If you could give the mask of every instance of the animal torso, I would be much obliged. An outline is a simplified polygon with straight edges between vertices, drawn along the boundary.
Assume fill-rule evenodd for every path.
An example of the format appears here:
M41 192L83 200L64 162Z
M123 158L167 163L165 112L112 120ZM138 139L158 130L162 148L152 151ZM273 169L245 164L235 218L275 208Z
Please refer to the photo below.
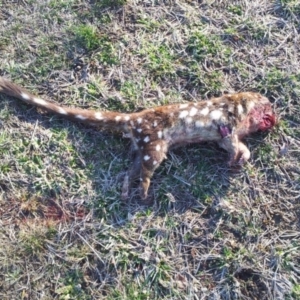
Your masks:
M176 104L147 109L140 112L128 114L113 112L96 111L65 107L43 100L4 78L0 78L0 92L18 98L24 102L71 119L96 126L104 130L120 131L125 133L125 136L131 138L135 154L133 165L125 177L122 190L122 198L126 200L132 182L136 179L140 180L141 197L146 200L151 177L154 171L166 157L166 153L170 147L213 140L230 153L230 164L237 162L243 163L250 158L250 153L246 146L240 141L245 135L261 130L267 130L275 125L275 115L268 99L257 93L244 92L246 93L229 94L206 101L201 101L193 103Z

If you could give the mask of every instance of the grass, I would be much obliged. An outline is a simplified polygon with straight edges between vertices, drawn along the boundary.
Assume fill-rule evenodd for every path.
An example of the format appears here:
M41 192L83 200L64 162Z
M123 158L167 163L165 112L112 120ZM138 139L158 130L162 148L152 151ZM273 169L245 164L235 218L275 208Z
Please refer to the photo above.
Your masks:
M87 108L133 112L145 107L199 100L227 92L247 90L260 92L270 98L281 121L271 133L253 135L245 140L252 153L251 161L241 170L230 169L226 166L227 155L213 144L194 145L172 151L154 176L150 191L154 198L153 206L144 206L139 201L121 202L120 195L123 177L130 164L129 143L121 137L70 122L29 107L12 98L0 96L0 299L291 299L299 299L300 295L300 238L299 234L300 176L300 86L299 67L300 55L297 48L300 14L298 0L255 1L191 1L161 2L133 1L31 0L18 4L7 1L0 6L0 73L37 94L65 105ZM132 188L133 196L137 195L137 188Z

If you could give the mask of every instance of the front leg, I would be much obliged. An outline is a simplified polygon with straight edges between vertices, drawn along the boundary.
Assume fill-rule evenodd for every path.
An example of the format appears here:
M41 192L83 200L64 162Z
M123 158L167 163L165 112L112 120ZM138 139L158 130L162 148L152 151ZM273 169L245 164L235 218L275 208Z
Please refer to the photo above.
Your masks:
M245 144L239 141L239 152L240 158L239 156L238 164L242 165L246 163L250 158L251 155L249 150Z
M237 135L233 134L227 136L221 140L218 144L229 153L230 157L229 164L231 166L237 163L241 165L248 161L250 157L250 152L246 145L239 140Z

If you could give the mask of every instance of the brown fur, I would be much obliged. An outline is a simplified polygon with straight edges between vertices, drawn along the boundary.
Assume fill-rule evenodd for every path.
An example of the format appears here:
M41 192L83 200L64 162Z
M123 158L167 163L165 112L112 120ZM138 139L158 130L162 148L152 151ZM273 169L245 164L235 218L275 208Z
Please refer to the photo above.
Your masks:
M257 93L246 92L226 95L206 101L191 103L168 105L145 110L136 113L126 114L115 112L100 112L60 106L37 97L13 83L0 77L0 92L19 99L29 104L77 121L97 126L103 129L123 132L131 139L136 153L132 167L125 177L122 190L122 198L127 199L131 184L135 179L140 179L141 198L146 200L151 178L155 170L166 157L167 150L172 146L209 141L214 141L230 153L230 165L237 162L241 164L247 161L250 157L250 151L240 140L247 135L260 130L266 130L273 127L275 123L275 115L268 99Z

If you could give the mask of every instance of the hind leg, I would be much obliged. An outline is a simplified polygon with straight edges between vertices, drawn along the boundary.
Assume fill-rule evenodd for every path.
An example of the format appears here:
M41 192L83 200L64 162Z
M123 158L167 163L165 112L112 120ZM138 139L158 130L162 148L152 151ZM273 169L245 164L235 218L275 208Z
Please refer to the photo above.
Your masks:
M168 147L165 141L160 140L152 142L143 149L141 160L140 185L140 191L141 199L144 200L148 197L148 191L150 184L151 178L154 172L165 158L167 153Z
M132 166L125 176L122 188L122 192L121 197L123 201L127 200L129 197L129 191L131 187L132 183L140 177L141 163L141 153L137 151L135 151L133 159L133 164Z

